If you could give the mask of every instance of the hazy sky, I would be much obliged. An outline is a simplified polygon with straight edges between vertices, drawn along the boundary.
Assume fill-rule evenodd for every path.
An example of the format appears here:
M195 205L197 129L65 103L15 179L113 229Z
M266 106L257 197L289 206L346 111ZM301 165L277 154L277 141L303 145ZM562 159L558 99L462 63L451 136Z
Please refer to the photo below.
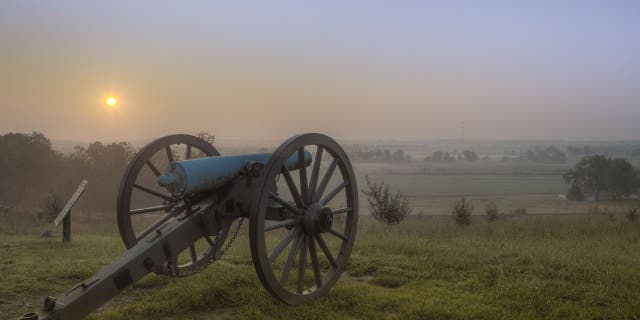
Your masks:
M0 0L0 132L38 130L54 138L91 140L144 139L170 133L208 130L223 138L282 138L299 132L322 131L338 138L367 139L418 139L459 138L461 121L465 122L466 139L546 139L640 139L640 1L368 1L298 1L220 2L104 1L16 1ZM116 110L107 109L102 100L111 93L121 101Z

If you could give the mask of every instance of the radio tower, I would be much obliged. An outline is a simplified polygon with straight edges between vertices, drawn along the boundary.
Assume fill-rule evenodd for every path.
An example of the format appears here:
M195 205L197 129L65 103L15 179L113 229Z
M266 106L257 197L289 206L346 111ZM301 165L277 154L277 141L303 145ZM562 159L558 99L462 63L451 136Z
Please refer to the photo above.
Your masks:
M461 124L461 140L464 140L464 121L462 121Z

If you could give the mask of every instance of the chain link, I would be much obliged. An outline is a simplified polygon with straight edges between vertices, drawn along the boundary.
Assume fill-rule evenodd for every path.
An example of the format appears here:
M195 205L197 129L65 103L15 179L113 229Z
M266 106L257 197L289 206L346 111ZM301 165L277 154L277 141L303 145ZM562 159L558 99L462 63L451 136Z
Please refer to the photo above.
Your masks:
M215 254L206 261L197 261L197 264L185 267L179 268L175 259L167 262L168 266L168 275L175 277L184 277L189 276L202 271L205 268L214 262L218 260L225 254L235 241L237 238L244 221L245 217L241 217L239 222L231 237L227 242L224 248L217 250ZM211 248L218 248L218 242L220 239L220 234L222 230L219 230L217 234L214 242Z

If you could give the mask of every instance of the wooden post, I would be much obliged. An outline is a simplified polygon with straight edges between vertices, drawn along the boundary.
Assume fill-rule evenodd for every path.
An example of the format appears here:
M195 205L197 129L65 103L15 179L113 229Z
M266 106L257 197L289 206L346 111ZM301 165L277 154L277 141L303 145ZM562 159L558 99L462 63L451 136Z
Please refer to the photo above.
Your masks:
M69 212L66 216L63 221L63 227L62 242L67 242L71 241L71 213L69 210Z

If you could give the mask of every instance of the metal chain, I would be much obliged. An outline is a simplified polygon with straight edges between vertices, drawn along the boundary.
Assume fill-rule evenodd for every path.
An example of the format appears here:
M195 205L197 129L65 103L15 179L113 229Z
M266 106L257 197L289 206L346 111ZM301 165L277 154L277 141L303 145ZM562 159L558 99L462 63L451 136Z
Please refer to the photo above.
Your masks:
M239 222L231 238L227 243L227 244L223 250L219 250L216 254L211 260L213 260L209 263L211 263L220 259L227 251L231 246L233 243L237 238L244 221L244 217L242 217ZM218 239L216 236L216 243Z
M244 221L244 217L242 217L239 222L231 237L225 246L225 247L218 251L210 258L207 261L201 262L194 266L185 267L178 269L176 262L170 261L168 263L168 275L175 277L184 277L189 276L202 271L205 268L214 262L218 260L225 254L235 241L237 238ZM211 247L214 248L218 247L218 242L220 239L220 232L223 230L219 230L217 234L214 242Z

